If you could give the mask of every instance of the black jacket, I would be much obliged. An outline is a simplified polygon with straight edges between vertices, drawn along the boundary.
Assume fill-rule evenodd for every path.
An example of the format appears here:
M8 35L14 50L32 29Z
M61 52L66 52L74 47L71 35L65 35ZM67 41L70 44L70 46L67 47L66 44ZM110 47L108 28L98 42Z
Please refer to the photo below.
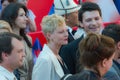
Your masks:
M71 74L75 74L76 72L76 64L79 56L76 55L79 55L78 50L78 46L80 41L82 40L83 36L82 37L77 39L66 45L61 47L60 52L59 51L60 55L66 64Z
M65 75L61 80L105 80L99 77L101 76L97 76L99 75L93 72L88 70L84 70L79 73L74 75L69 76Z

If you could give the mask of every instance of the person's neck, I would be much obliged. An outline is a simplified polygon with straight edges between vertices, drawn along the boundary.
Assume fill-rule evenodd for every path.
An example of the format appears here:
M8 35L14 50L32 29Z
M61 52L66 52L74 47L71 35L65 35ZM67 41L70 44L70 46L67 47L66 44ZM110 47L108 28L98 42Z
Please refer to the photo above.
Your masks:
M14 26L13 31L14 33L18 35L20 35L20 29L15 27Z
M118 62L120 65L120 53L119 55L120 51L118 47L116 47L115 56L114 57L114 61Z
M53 43L49 43L47 44L49 47L53 52L56 56L59 55L60 46L57 45Z
M103 75L104 71L99 69L97 70L96 70L93 68L86 67L83 69L91 71L97 74L98 74L99 77L103 77L104 73Z
M85 67L84 70L87 70L97 73L97 71L91 68L87 67Z
M13 72L14 70L14 68L13 70L9 64L5 64L1 63L0 66L4 67L6 69L10 72Z
M48 45L49 47L53 52L56 57L60 62L62 65L63 63L62 59L59 54L60 46L56 44L52 43L49 43Z
M76 26L79 26L79 24L75 23L77 24L74 24L70 22L67 22L66 20L66 25L72 28Z
M102 77L104 76L106 72L105 68L104 68L100 66L98 66L99 75Z
M74 27L74 25L70 23L66 22L66 25L72 28Z

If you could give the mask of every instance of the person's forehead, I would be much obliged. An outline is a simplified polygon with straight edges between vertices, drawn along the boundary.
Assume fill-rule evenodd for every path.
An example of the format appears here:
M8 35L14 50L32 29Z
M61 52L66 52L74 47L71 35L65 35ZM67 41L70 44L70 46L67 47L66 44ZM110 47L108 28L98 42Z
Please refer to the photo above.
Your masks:
M12 44L14 47L20 47L22 45L23 47L23 42L19 40L14 37L12 37ZM17 44L16 45L16 43L17 43ZM19 45L20 46L18 46L18 45Z
M83 17L91 17L96 16L100 16L99 11L95 10L93 11L87 11L83 13Z
M10 1L6 0L1 4L8 4L9 2Z

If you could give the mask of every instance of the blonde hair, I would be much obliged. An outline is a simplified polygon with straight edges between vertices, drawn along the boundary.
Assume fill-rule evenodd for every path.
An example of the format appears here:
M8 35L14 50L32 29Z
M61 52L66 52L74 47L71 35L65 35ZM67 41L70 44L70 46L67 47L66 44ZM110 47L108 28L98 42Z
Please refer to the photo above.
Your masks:
M41 27L42 25L42 30L45 36L47 35L45 34L49 33L53 33L56 28L59 27L61 27L64 23L65 25L65 19L61 16L54 14L50 15L48 15L43 18L42 20ZM47 38L48 37L46 37L46 38Z
M11 33L13 33L13 32L9 23L3 20L0 20L0 29L4 29Z

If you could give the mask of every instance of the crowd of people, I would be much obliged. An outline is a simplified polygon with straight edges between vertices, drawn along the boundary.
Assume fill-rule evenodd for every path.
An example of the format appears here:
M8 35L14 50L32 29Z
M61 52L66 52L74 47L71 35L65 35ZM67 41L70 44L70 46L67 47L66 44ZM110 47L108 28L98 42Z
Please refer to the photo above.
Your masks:
M27 4L28 0L1 0L2 8L0 15L0 80L120 80L120 25L118 24L110 24L104 27L102 19L102 15L101 10L98 4L91 2L86 2L79 4L81 5L76 4L73 0L54 0L55 13L51 15L48 15L44 16L40 24L42 28L42 31L48 43L44 44L44 45L42 50L37 58L36 62L34 63L33 59L32 50L32 38L26 33L31 32L36 32L35 16L33 12L27 8ZM73 27L77 27L77 30L73 30Z

